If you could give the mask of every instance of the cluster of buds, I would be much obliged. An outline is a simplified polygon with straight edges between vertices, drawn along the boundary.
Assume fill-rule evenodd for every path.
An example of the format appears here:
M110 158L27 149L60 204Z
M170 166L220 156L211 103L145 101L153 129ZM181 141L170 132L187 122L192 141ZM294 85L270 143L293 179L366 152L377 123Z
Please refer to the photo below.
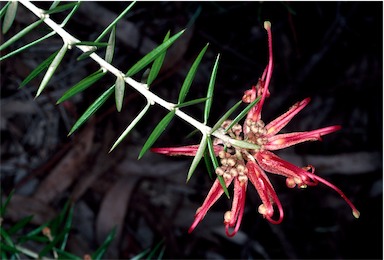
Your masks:
M214 140L214 147L215 153L220 159L220 165L215 169L217 176L222 176L227 187L233 182L234 189L232 206L230 211L224 213L224 223L227 236L233 236L238 232L244 211L247 185L249 180L258 193L262 202L257 211L272 223L279 224L283 220L284 212L278 197L266 173L267 172L285 177L287 187L292 188L296 187L303 188L321 183L331 188L339 194L347 203L351 207L353 215L358 218L360 213L352 203L339 188L315 174L315 168L311 165L301 168L282 159L272 152L304 142L321 140L321 137L339 130L340 126L332 126L310 131L279 134L280 130L289 123L294 116L298 113L309 103L310 99L308 98L296 103L286 112L266 125L261 119L261 113L265 100L270 94L268 87L271 78L273 65L272 52L272 41L271 26L269 22L265 22L264 26L268 34L269 62L257 84L245 92L242 99L243 103L250 103L260 97L260 100L248 113L243 125L237 124L228 129L233 121L227 120L222 125L220 131L225 133L231 138L254 144L253 149L238 147L224 142L218 139ZM188 232L193 231L197 225L204 217L212 205L220 198L224 191L218 178L217 178L202 205L196 212L195 219ZM195 155L198 147L193 145L179 148L154 148L152 151L169 155Z

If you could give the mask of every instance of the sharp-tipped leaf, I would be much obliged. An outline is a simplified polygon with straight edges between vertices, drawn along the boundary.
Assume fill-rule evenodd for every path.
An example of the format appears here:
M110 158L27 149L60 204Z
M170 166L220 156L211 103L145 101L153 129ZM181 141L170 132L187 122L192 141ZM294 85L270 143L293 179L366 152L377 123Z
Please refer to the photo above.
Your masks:
M116 228L113 228L111 232L108 235L101 246L91 255L91 259L96 259L94 260L101 259L103 259L102 258L104 254L108 248L110 244L113 240L115 236L116 232Z
M8 233L11 235L15 234L18 231L24 227L32 220L33 216L32 214L32 216L28 216L23 218L11 227L9 228Z
M34 41L19 48L1 57L0 56L0 61L4 60L23 51L43 41L56 34L56 33L57 32L53 31L48 34Z
M61 1L53 1L49 9L50 10L54 9L55 8L59 5Z
M60 25L62 27L64 27L66 24L76 12L79 7L80 7L81 1L77 1L77 4L73 7L71 11L66 17Z
M7 33L7 32L10 28L12 25L16 15L18 5L18 1L11 1L7 8L6 9L3 22L2 30L3 34Z
M78 2L72 2L74 3L70 3L54 7L55 8L51 8L43 13L47 14L52 14L62 12L66 10L70 9L79 4Z
M64 228L70 230L71 228L73 216L74 208L73 204L70 208L69 206L69 208L65 223L64 224ZM66 246L68 240L69 234L69 232L64 235L63 239L59 248L62 250L64 250Z
M20 88L24 87L27 84L44 70L49 67L53 60L57 55L59 51L57 51L54 53L45 60L28 75L26 79L25 78L21 84L20 83Z
M76 260L81 260L84 258L81 258L64 250L57 248L53 249L56 251L59 257L59 259Z
M163 118L155 128L151 134L148 138L140 152L138 159L140 159L159 137L165 129L175 115L175 110L172 110Z
M124 131L113 145L109 152L110 152L125 138L134 127L145 114L148 110L150 106L150 105L149 101L147 104L134 120L131 123Z
M178 103L179 104L183 103L191 85L198 67L201 61L201 60L205 53L208 47L208 43L201 51L196 59L192 65L184 81L181 89L179 94Z
M67 100L78 93L83 91L102 78L106 73L100 69L87 77L83 79L64 93L62 97L57 101L57 104L61 103L66 100Z
M196 154L192 162L188 172L187 179L187 183L191 177L204 154L207 144L207 137L208 136L204 135L203 136L198 149L197 148Z
M219 166L214 150L214 149L212 140L208 135L207 137L208 149L211 160L214 167L215 170ZM230 196L224 180L222 176L218 175L217 176L217 177L222 187L224 192L229 199L230 197Z
M53 250L54 247L61 241L62 241L63 237L70 232L70 229L64 228L63 231L54 237L53 241L52 241L45 246L39 253L39 259L42 259L49 251Z
M260 146L257 145L252 143L240 140L230 139L229 142L234 146L242 148L256 150L260 149Z
M160 45L146 55L130 68L126 74L126 76L130 77L135 74L146 66L153 61L160 55L176 41L182 34L185 30L182 30L182 31L173 36L165 42Z
M149 259L153 259L156 257L154 257L157 252L162 244L164 243L164 239L160 241L155 247L148 255L147 258L149 260ZM163 246L161 251L160 252L158 259L161 259L161 257L160 257L162 253L162 251L166 248Z
M31 24L22 30L12 37L7 41L0 46L0 51L3 50L21 38L28 33L32 31L32 30L43 22L43 20L39 20Z
M9 1L1 8L0 13L0 19L4 16L6 12L8 7L11 3L13 1Z
M106 42L100 42L84 41L80 41L82 42L77 42L73 45L82 46L89 46L100 47L104 47L108 46L108 43Z
M148 249L146 249L142 252L131 258L131 260L139 260L144 259L145 255L148 255L146 254L150 251L149 247Z
M155 60L150 70L147 81L147 85L150 86L156 78L162 66L166 53L166 51L165 51L159 55ZM167 41L168 40L170 35L170 31L168 31L163 41L163 43Z
M77 57L77 61L79 61L83 60L87 58L97 50L97 47L91 46L90 50L83 53Z
M204 102L205 100L206 102L207 98L200 98L198 99L197 99L185 102L180 104L177 104L173 107L177 108L180 108L189 106Z
M115 83L115 99L117 111L120 112L123 104L124 94L125 86L125 82L123 77L122 76L118 76Z
M207 170L210 178L213 179L214 174L213 176L212 166L213 168L212 162L210 158L209 151L207 148L204 153L204 156L203 156L206 167Z
M112 22L108 25L108 26L100 35L95 41L98 42L104 38L109 32L114 27L115 27L118 22L119 21L123 18L134 5L137 2L135 1L134 1Z
M213 92L216 78L218 67L219 59L220 55L218 55L215 62L211 75L208 87L207 96L208 99L207 100L205 104L204 113L204 124L206 124L208 120L213 99Z
M45 88L49 82L60 63L63 58L65 54L68 49L68 45L69 44L65 43L64 44L48 68L48 69L39 87L37 92L36 97L38 97Z
M261 97L258 97L252 102L237 116L236 117L231 123L225 130L226 133L229 129L230 129L242 119L249 111L252 108L259 102L260 98Z
M235 111L242 102L241 100L238 102L222 116L212 128L211 133L212 133L218 129L222 124L225 120L227 120L230 115Z
M68 136L72 134L75 131L91 117L105 102L111 95L114 91L115 85L113 85L106 91L93 103L87 109L83 114L76 122L71 129L68 135Z
M6 211L8 205L15 191L16 190L12 190L5 201L4 200L4 204L1 200L0 211L0 218L4 218Z
M112 29L108 42L108 47L107 45L105 57L106 62L111 63L113 59L114 52L115 46L116 31L116 27L115 25Z

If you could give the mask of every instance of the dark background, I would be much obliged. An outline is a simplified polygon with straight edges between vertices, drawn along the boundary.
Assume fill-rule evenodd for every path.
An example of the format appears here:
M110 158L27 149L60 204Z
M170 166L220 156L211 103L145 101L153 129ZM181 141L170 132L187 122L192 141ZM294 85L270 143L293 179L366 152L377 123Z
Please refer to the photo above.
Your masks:
M212 183L203 163L187 185L185 179L191 159L148 154L138 162L137 157L141 147L155 126L167 112L155 105L122 144L108 155L109 148L144 105L144 101L134 90L127 88L123 112L117 113L111 98L93 118L74 135L67 137L68 130L90 104L115 80L108 75L87 90L61 105L55 105L58 98L70 87L99 68L91 59L76 62L79 50L69 50L45 92L37 99L33 99L41 79L34 80L23 89L17 89L21 81L41 62L63 45L57 35L20 54L1 62L1 175L2 197L16 187L16 194L9 207L9 214L4 223L10 225L25 215L35 214L33 225L41 225L57 214L68 199L74 200L74 220L67 250L80 256L94 251L113 226L117 225L117 237L107 253L107 258L129 258L164 241L164 258L339 259L382 259L382 132L382 68L383 2L138 2L123 20L130 24L117 30L117 45L113 65L124 72L163 39L169 29L172 35L187 27L185 33L168 52L163 70L151 89L165 99L175 103L187 70L206 43L210 44L186 100L205 96L215 56L220 52L220 61L216 83L210 125L243 96L244 91L256 83L267 63L267 36L263 26L265 19L272 22L274 70L270 88L271 96L264 105L263 120L268 122L287 110L294 103L306 97L312 97L311 103L284 128L284 132L303 131L339 124L342 130L324 137L322 142L305 143L276 153L299 166L311 164L317 168L316 173L341 188L361 212L361 219L354 219L347 204L331 189L322 185L301 190L287 188L283 177L269 176L286 212L281 225L271 225L256 211L260 201L253 186L249 185L243 221L237 236L228 239L224 234L223 215L230 207L230 201L221 198L192 233L187 233L195 211L202 203ZM129 4L125 2L85 2L65 28L80 40L92 40ZM179 119L174 119L154 146L175 146L199 143L199 135L185 138L193 129ZM15 23L10 32L1 38L2 43L36 19L20 4ZM0 54L5 54L48 32L48 28L42 26ZM197 105L184 110L201 121L203 113L203 106ZM52 17L61 22L64 14L57 14ZM40 7L47 8L48 4L35 2ZM142 73L134 77L141 81Z

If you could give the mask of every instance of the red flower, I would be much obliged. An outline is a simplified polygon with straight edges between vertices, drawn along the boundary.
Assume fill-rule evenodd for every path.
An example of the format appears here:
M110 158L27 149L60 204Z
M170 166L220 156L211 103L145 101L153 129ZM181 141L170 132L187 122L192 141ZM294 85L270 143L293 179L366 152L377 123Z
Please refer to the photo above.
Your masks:
M248 142L257 145L259 149L247 149L224 143L220 140L216 140L214 148L216 156L220 158L220 166L215 170L217 175L223 176L227 188L234 181L234 190L232 208L224 214L224 222L227 236L233 236L238 232L241 222L244 210L247 184L249 179L257 191L262 202L257 211L272 223L279 224L283 219L284 215L282 206L270 181L265 172L276 174L286 177L286 184L290 189L296 186L303 188L316 185L320 182L335 190L349 205L352 209L354 217L358 218L360 213L340 189L322 178L314 174L315 167L311 166L300 168L280 158L270 151L282 149L303 142L321 140L321 136L340 130L341 126L331 126L311 131L277 134L299 112L310 102L309 97L295 104L285 113L266 125L261 119L261 112L265 100L270 94L268 88L272 73L273 64L272 57L272 39L270 27L270 22L265 22L265 28L268 34L269 56L269 62L257 85L246 91L242 99L244 103L252 103L257 97L261 97L259 102L249 111L243 126L236 124L226 132L231 138ZM224 191L218 179L216 179L201 207L197 210L194 221L189 230L190 233L204 217L212 205L220 198ZM169 155L195 155L199 145L193 145L175 148L153 148L152 151ZM228 120L222 124L222 129L226 129L232 121Z

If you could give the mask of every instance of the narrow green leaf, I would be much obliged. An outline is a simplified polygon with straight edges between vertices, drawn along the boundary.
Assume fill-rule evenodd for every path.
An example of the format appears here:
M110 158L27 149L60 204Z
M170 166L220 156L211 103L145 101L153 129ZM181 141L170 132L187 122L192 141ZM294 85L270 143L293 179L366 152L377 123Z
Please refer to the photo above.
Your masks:
M207 144L207 137L208 136L204 135L203 136L198 149L189 169L187 176L187 183L191 177L204 154Z
M139 260L143 259L146 254L147 256L147 253L151 250L148 248L146 249L142 252L131 258L131 260Z
M209 44L207 44L201 51L196 59L192 65L184 81L179 94L178 103L179 104L183 103L191 85L198 67L201 61L201 60L205 53L207 49Z
M0 228L0 235L2 239L0 241L5 241L8 245L13 246L14 246L14 244L12 240L12 239L8 233L3 227L2 225Z
M47 14L52 14L62 12L71 8L72 8L78 4L79 3L74 2L72 3L65 4L52 8L51 8L43 13Z
M116 228L113 228L112 230L106 238L101 246L91 255L91 259L102 259L103 256L110 244L113 240L115 236L116 232Z
M213 99L213 92L216 78L218 67L219 59L220 55L217 55L217 57L214 65L213 68L210 79L207 94L207 98L208 98L205 104L204 115L204 124L207 124Z
M150 86L156 78L162 66L166 53L166 51L165 51L157 57L154 62L150 70L150 72L147 81L147 85ZM168 40L170 35L170 31L169 30L164 38L163 43L167 41Z
M134 120L131 123L124 131L113 145L109 152L110 152L125 138L134 127L145 114L148 110L150 106L150 105L149 101L147 104Z
M66 52L68 49L68 45L69 44L65 43L64 44L48 68L48 69L39 87L35 98L37 98L45 88L49 82L64 56Z
M150 259L154 259L154 257L160 247L164 242L164 239L162 239L149 254L147 257L148 260Z
M51 64L53 60L57 55L59 51L57 51L51 55L45 60L28 75L26 79L21 83L19 88L21 88L25 86L27 84L44 70Z
M6 211L8 205L15 191L16 190L12 190L8 196L4 203L3 202L1 199L0 215L0 218L4 218Z
M105 57L106 62L111 63L113 59L114 52L116 39L116 27L115 25L112 29L108 42L108 47L107 45Z
M63 238L70 230L71 229L64 228L62 232L54 237L53 241L52 241L45 246L39 253L38 255L40 260L41 259L50 251L53 250L53 249Z
M6 11L3 22L2 31L5 35L12 25L16 15L18 5L18 1L11 1L6 10Z
M12 1L8 1L3 7L0 11L0 19L4 16L6 12L8 7Z
M54 9L55 8L59 5L61 1L54 1L51 5L49 9L50 10Z
M26 27L0 46L0 51L4 50L6 48L21 38L28 33L32 31L32 30L43 22L43 20L39 20L35 22Z
M73 214L74 210L74 206L72 204L69 208L68 212L64 226L64 228L70 230L72 225ZM66 246L68 240L69 234L69 232L67 232L64 236L60 246L59 248L62 250L64 250Z
M19 48L1 57L0 56L0 61L4 60L23 51L43 41L56 34L56 33L57 32L53 31L48 34L34 41Z
M208 149L206 149L204 153L204 156L203 156L207 171L208 171L209 176L211 179L212 181L214 174L213 176L212 166L213 168L212 161L211 162L210 157Z
M103 47L107 47L108 45L108 43L106 42L100 42L84 41L80 41L82 42L77 42L73 45L82 46L86 46Z
M66 100L67 100L78 93L83 91L102 78L106 73L100 69L99 70L90 75L83 79L64 93L62 97L58 100L56 104L59 104Z
M197 99L185 102L181 104L177 104L176 103L175 108L180 108L189 106L204 102L205 100L206 102L207 98L200 98L198 99Z
M87 51L83 53L77 57L77 61L79 61L83 60L87 58L97 50L97 47L95 47L91 46L91 50Z
M0 251L3 252L5 251L10 253L15 254L15 257L12 258L14 259L21 259L19 255L17 254L21 252L16 248L13 246L8 245L6 244L0 243L0 249L1 249ZM3 258L1 259L13 259L9 257Z
M238 107L242 102L242 100L241 100L238 102L222 116L212 128L211 132L213 133L215 131L221 126L224 121L228 119L228 118Z
M79 7L80 7L81 1L77 1L77 3L73 8L71 11L66 17L60 25L62 27L64 27L66 24L76 12Z
M98 98L95 102L91 104L83 114L76 122L71 129L68 135L68 136L72 134L75 131L85 122L100 108L111 95L113 93L115 86L116 85L113 85Z
M39 236L41 236L42 232L43 229L48 226L48 223L46 223L29 232L25 235L24 235L19 239L19 243L22 243L26 241L31 240L36 237ZM45 241L47 241L47 238L44 236Z
M28 216L23 218L12 226L8 231L9 234L12 235L14 234L18 231L24 227L32 220L33 216L32 214L32 216Z
M113 27L115 27L118 22L119 21L123 18L134 5L137 2L135 1L134 1L112 22L108 25L108 26L100 35L95 41L98 42L106 36Z
M161 134L165 129L175 115L175 110L172 110L163 118L155 128L145 143L141 151L140 152L138 159L141 159L142 157L146 152L153 144L159 137Z
M81 260L84 258L81 258L64 250L58 248L54 248L54 250L58 253L59 259L76 260Z
M125 82L123 77L122 76L118 76L115 83L115 99L117 111L120 112L122 108L124 96L125 86Z
M214 151L214 149L212 140L209 136L207 137L208 149L212 163L215 169L220 166L219 165ZM224 180L222 176L218 175L217 174L217 178L218 178L220 183L222 187L224 192L229 199L230 197L230 196Z
M230 129L242 119L250 110L251 109L259 102L260 98L261 97L259 97L254 100L254 101L247 105L247 107L237 116L236 117L231 123L225 130L226 133L229 129Z
M183 30L173 36L165 42L160 45L146 55L130 68L126 74L126 76L130 77L135 74L146 66L150 63L160 55L176 41L182 34L185 30Z

